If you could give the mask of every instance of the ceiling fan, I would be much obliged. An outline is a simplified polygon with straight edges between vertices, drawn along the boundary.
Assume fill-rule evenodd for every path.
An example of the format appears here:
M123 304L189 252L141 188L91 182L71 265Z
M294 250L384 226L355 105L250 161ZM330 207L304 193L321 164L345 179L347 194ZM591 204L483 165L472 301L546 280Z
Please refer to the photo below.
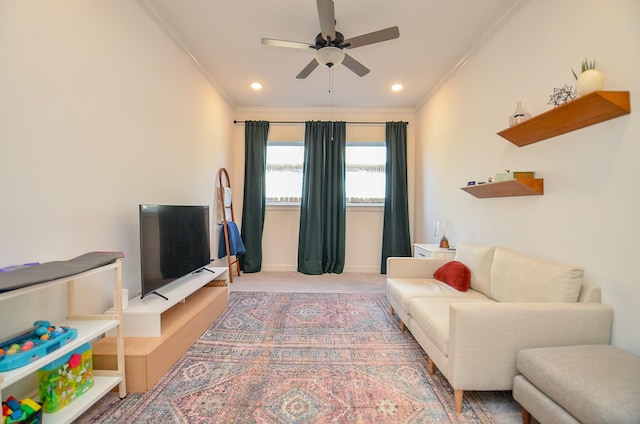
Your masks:
M394 39L399 37L399 28L395 26L365 34L345 40L343 35L335 29L336 20L335 20L334 0L316 0L320 22L321 32L315 38L315 44L266 38L262 38L262 44L271 46L304 49L316 49L315 57L295 78L304 79L320 64L330 67L342 64L361 77L365 75L371 71L357 60L345 53L343 49L350 49Z

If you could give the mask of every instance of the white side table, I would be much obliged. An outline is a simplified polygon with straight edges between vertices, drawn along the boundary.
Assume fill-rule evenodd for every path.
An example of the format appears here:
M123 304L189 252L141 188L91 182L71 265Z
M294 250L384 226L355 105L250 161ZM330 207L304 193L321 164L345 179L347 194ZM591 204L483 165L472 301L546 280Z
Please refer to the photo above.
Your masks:
M440 248L438 244L419 244L415 243L414 246L414 257L419 258L440 258L449 259L453 260L455 256L455 250L451 249L444 248Z

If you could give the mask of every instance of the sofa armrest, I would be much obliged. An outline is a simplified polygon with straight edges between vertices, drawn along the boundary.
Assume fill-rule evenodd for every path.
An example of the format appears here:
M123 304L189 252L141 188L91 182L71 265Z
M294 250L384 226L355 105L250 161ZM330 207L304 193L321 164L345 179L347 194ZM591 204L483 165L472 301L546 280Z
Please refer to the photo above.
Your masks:
M454 388L464 390L508 390L512 388L513 379L516 374L516 358L519 351L526 348L537 347L594 344L609 344L613 312L609 306L595 303L453 303L450 308L450 328L448 368L448 378Z
M436 258L424 258L402 257L389 257L387 260L387 278L432 278L435 271L441 266L450 261L450 259Z

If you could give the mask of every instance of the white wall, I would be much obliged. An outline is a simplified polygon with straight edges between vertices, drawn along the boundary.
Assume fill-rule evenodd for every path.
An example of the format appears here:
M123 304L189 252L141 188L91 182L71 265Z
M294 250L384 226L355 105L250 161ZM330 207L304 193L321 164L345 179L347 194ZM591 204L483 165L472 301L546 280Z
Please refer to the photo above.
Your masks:
M414 157L414 114L413 110L346 109L342 108L333 110L305 108L291 109L239 109L236 116L236 120L260 120L293 122L303 122L307 120L328 120L354 122L371 122L404 121L409 123L407 130L408 156ZM383 214L383 208L361 207L348 207L346 217L345 272L380 272ZM298 207L279 207L267 207L263 237L263 259L262 270L297 270L297 249L300 211ZM244 125L237 125L235 135L235 172L233 185L235 199L241 199L244 174ZM385 141L385 125L376 125L347 124L347 142ZM269 139L275 141L304 141L304 124L286 125L272 124L270 128ZM410 210L413 210L414 166L407 169L410 195ZM234 206L235 215L240 223L241 209Z
M64 0L53 2L1 1L0 6L0 195L3 204L0 210L0 266L37 261L66 260L89 251L101 250L124 251L124 283L133 296L139 287L138 203L212 204L215 174L218 168L232 163L233 112L231 108L136 2Z
M585 266L585 278L603 288L603 302L614 307L613 343L640 354L640 335L637 325L640 321L640 289L637 262L637 239L640 234L640 193L637 188L637 172L640 153L640 82L639 27L640 3L636 0L619 0L607 3L595 0L529 1L514 18L418 111L417 174L425 190L418 189L415 226L416 240L433 241L433 229L438 218L453 220L457 240L503 246L530 255ZM525 147L518 148L495 134L509 125L507 119L519 100L533 116L551 108L547 103L554 88L575 84L570 68L578 69L584 57L595 60L606 79L605 90L630 90L632 114ZM459 189L470 180L483 180L505 169L534 171L545 180L545 196L487 199L477 199Z

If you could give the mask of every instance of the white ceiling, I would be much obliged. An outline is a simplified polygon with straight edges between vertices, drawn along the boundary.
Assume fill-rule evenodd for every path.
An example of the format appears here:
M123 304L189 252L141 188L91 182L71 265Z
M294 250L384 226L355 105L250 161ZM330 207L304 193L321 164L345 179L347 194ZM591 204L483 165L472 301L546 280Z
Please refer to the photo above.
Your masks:
M315 51L268 46L261 44L262 37L314 44L315 37L320 31L316 0L138 0L144 9L160 24L170 37L194 59L207 77L233 106L239 108L282 107L371 107L382 108L415 107L424 101L447 77L464 63L526 0L335 0L336 30L342 33L346 39L393 26L399 26L400 38L352 49L347 52L371 70L369 74L359 77L342 65L330 69L319 65L308 78L300 80L294 77L313 59ZM257 92L249 88L252 81L260 81L264 88ZM405 88L400 92L391 92L390 85L400 82Z

